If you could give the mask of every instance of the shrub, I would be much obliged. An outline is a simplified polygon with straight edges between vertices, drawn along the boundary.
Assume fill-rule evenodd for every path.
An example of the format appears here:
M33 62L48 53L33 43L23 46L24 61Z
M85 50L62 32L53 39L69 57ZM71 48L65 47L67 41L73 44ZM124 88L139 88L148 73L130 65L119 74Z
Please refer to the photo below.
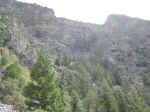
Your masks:
M1 65L4 66L8 64L9 62L9 57L3 56L1 58Z
M33 112L46 112L46 111L39 109L37 109Z
M149 86L150 84L150 76L148 75L144 75L143 78L143 82L144 84Z

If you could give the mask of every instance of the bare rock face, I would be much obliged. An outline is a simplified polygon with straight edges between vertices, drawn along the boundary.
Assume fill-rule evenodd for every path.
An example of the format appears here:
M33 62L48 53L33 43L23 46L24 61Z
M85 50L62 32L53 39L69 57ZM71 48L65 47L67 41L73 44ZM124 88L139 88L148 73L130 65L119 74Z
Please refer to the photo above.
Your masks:
M0 0L0 15L7 15L11 13L12 8L11 7L15 1L16 0Z
M8 33L5 38L5 44L11 49L12 53L15 53L20 59L22 64L31 67L36 60L37 56L35 49L38 49L44 45L53 58L58 52L65 52L69 54L74 57L78 57L94 55L98 57L103 58L121 69L121 74L124 75L128 74L133 76L133 74L138 75L149 73L150 63L150 53L149 55L150 49L150 21L147 21L136 18L131 18L127 16L121 15L110 15L104 25L100 25L78 22L70 20L64 18L60 18L56 17L54 11L51 9L34 4L28 4L19 2L12 0L0 0L0 15L4 14L8 16L10 24L11 24L12 28L10 28Z
M21 34L19 28L17 27L13 27L11 30L11 27L8 31L8 33L5 37L5 44L11 51L13 53L17 55L21 62L21 64L25 65L31 68L33 63L36 61L37 55L37 54L34 47L32 47L32 46L28 40L28 39L25 38L24 35Z
M113 59L113 62L122 70L121 72L122 76L123 74L134 75L140 75L149 73L150 57L149 58L150 54L148 53L150 50L149 44L150 42L150 37L149 39L150 31L149 33L150 27L150 21L147 21L135 18L131 18L126 16L120 15L113 15L109 16L104 26L104 32L105 32L112 43L110 47L107 51L107 53L106 53L109 58Z
M48 24L49 21L54 19L55 17L54 11L51 9L45 8L47 7L42 7L38 5L32 4L28 4L17 2L16 1L13 7L13 9L14 17L18 19L18 21L22 22L26 27L28 26L42 24Z

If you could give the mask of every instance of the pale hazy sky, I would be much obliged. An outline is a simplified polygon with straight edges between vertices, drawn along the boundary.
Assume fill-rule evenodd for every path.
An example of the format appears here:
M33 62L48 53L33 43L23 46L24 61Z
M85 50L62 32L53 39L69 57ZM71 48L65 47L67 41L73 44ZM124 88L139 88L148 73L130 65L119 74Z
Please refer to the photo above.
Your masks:
M36 3L41 5L44 6L54 9L55 13L57 17L64 17L70 19L86 22L96 23L101 24L103 24L106 19L108 15L113 14L124 14L133 17L137 17L150 20L150 0L18 0L20 1L32 3Z

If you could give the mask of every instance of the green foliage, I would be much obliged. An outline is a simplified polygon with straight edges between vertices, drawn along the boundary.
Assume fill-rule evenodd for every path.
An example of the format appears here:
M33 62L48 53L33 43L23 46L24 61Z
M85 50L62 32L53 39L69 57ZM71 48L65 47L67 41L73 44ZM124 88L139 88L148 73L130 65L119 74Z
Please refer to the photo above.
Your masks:
M149 112L150 110L145 104L144 99L143 101L142 97L139 96L137 92L136 88L132 87L134 88L131 88L130 92L128 94L129 110L129 112Z
M0 83L0 92L1 90L0 97L1 101L7 104L10 104L15 106L17 108L15 109L22 110L23 110L25 106L25 99L23 95L22 94L22 90L21 92L22 88L21 87L23 86L20 81L21 80L16 79L12 79L11 77L4 78L5 76L5 74L2 78L1 82Z
M58 82L60 89L61 95L61 99L64 105L64 112L70 112L72 108L71 106L72 98L69 94L69 92L67 90L67 84L65 83L67 83L66 79L65 75L66 76L65 72L61 72L63 73L59 74L60 76L60 78Z
M150 84L150 75L144 75L143 78L143 82L144 84L149 86Z
M58 54L58 55L55 61L55 65L60 66L69 66L72 60L67 54L63 53L63 55Z
M59 88L55 79L54 78L54 73L51 66L48 54L46 52L44 49L41 49L39 55L37 62L34 64L33 69L31 73L32 82L29 83L25 89L25 96L27 97L27 101L26 102L29 107L29 109L34 110L39 108L45 111L52 112L63 112L64 108L61 98L60 88Z
M94 90L92 90L92 89L88 91L87 95L83 100L83 102L85 109L91 112L97 112L99 108L100 103L99 100L98 96L97 95Z
M8 22L5 16L3 16L0 20L0 45L3 46L4 38L5 31L7 27L8 23Z
M79 95L76 91L72 90L70 94L70 95L72 98L71 103L70 101L72 109L70 110L73 112L85 112L85 109L82 101L79 96Z
M5 68L6 68L10 65L14 63L19 63L19 62L18 58L14 55L10 55L9 50L7 47L1 47L0 49L2 57L1 55L0 60L0 65L4 67Z
M7 104L10 104L15 106L15 109L22 111L25 109L25 98L22 94L21 92L14 91L13 94L9 95L7 95L3 98L3 102Z
M7 25L8 23L8 21L6 17L4 16L2 16L1 21L3 24Z
M113 91L111 87L109 85L106 79L103 79L102 84L101 92L102 90L101 97L101 106L100 104L101 108L100 106L102 112L119 112L117 101L113 93Z
M122 88L119 86L114 86L114 93L118 103L119 111L122 112L129 112L129 106L128 102L127 97L124 92Z
M2 56L6 56L6 57L10 56L9 49L6 47L1 47L2 52Z
M1 59L1 65L4 66L8 64L9 62L9 57L5 56L2 56Z
M39 30L37 30L35 34L35 37L39 38L43 38L48 36L48 32Z
M12 64L6 68L5 74L4 72L5 77L2 77L6 79L7 78L18 79L22 77L21 75L22 73L21 65L18 63L14 63Z
M37 109L33 112L48 112L40 109Z
M78 64L73 64L70 66L68 67L73 71L75 71L68 74L72 74L72 78L69 80L68 78L68 82L71 83L72 87L74 88L71 88L75 90L79 93L77 94L81 94L79 96L83 98L85 97L89 90L90 87L91 89L92 85L92 79L89 73L85 67L81 64L76 63Z
M24 110L26 106L25 103L25 98L22 93L22 91L24 87L27 83L30 78L29 74L29 70L26 68L20 65L16 56L13 55L12 57L9 53L9 52L8 48L6 48L2 47L1 50L2 54L1 61L1 66L4 70L4 74L1 76L0 85L0 100L4 103L14 105L14 106L17 110L22 111ZM29 78L24 78L27 77Z
M61 98L63 98L63 102L65 106L64 107L64 112L70 112L72 108L71 106L72 98L69 94L68 91L64 91L63 97Z

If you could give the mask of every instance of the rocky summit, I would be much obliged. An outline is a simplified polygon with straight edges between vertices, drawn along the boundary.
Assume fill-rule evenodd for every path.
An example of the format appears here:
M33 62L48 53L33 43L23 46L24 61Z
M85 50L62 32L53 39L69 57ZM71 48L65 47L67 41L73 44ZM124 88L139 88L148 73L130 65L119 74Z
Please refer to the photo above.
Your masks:
M9 33L6 34L5 39L5 44L11 51L13 53L17 55L21 61L22 64L30 67L35 61L37 56L35 48L39 48L45 46L47 51L51 54L52 58L55 58L55 55L59 52L64 52L74 57L87 57L92 55L96 55L112 64L119 66L122 75L141 75L150 72L150 26L150 21L148 21L136 18L132 18L124 15L110 15L106 20L105 24L101 25L79 22L62 18L56 17L53 10L46 7L42 7L36 4L31 4L23 3L13 0L0 0L0 15L3 16L3 15L7 16L12 27L9 29Z

